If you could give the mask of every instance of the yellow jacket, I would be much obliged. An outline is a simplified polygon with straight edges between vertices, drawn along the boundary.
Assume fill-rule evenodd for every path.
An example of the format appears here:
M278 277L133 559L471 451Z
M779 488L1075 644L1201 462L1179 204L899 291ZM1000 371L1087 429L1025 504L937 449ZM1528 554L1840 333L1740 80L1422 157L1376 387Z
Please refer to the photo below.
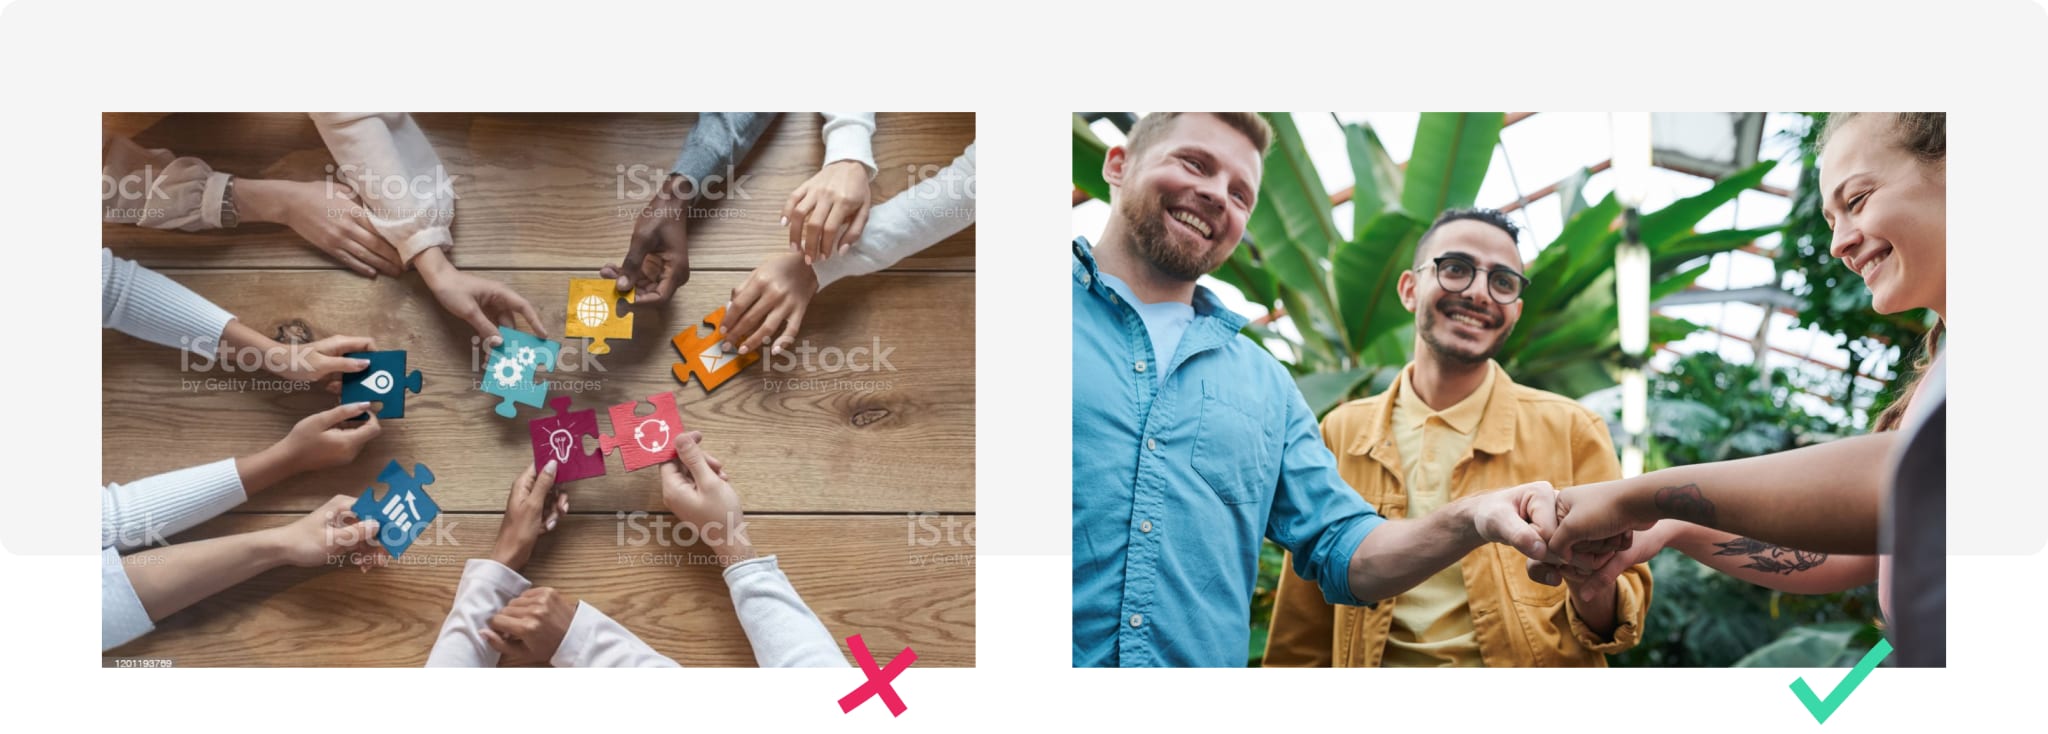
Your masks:
M1616 625L1611 637L1603 640L1582 623L1564 586L1545 586L1527 578L1524 555L1504 544L1487 544L1466 555L1460 562L1482 660L1487 667L1606 666L1605 655L1624 651L1639 643L1652 585L1647 563L1634 566L1617 578ZM1496 388L1473 438L1471 454L1452 473L1452 499L1544 479L1559 488L1620 478L1620 466L1603 419L1568 398L1513 383L1499 365L1489 365L1495 372ZM1271 620L1264 666L1380 666L1398 596L1370 608L1327 605L1316 585L1293 575L1291 557L1284 565ZM1387 392L1338 406L1320 424L1324 441L1336 457L1340 475L1386 518L1404 518L1407 502L1402 466L1390 432L1397 380Z

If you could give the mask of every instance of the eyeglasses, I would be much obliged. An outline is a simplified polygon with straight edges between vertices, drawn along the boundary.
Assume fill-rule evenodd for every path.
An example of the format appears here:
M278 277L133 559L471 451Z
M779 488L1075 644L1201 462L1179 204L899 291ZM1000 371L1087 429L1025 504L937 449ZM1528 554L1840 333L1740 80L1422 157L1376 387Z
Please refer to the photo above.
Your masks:
M1433 260L1440 286L1446 291L1452 293L1462 293L1471 286L1478 269L1474 263L1468 259L1456 256L1441 256ZM1487 270L1488 291L1492 299L1503 306L1517 301L1529 281L1525 276L1511 269L1501 267Z

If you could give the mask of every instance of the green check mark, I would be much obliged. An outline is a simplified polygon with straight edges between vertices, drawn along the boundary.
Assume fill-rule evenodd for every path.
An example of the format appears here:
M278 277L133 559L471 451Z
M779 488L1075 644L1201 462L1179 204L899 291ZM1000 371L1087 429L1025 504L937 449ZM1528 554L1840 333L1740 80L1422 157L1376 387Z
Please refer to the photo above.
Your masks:
M1880 640L1876 646L1866 654L1841 683L1824 699L1817 697L1811 688L1802 677L1791 683L1790 688L1819 723L1823 724L1846 700L1868 675L1893 649L1887 640Z

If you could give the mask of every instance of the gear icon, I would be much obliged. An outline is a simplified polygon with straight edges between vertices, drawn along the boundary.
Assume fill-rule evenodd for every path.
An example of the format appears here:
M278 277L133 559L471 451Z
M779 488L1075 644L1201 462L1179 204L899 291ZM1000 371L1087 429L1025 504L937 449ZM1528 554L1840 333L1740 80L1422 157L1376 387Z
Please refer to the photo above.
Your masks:
M521 372L521 366L519 362L509 358L501 358L492 364L493 379L502 387L510 388L515 386L520 382Z
M535 348L527 346L522 346L517 350L516 357L517 361L521 364L530 367L536 363L539 355Z

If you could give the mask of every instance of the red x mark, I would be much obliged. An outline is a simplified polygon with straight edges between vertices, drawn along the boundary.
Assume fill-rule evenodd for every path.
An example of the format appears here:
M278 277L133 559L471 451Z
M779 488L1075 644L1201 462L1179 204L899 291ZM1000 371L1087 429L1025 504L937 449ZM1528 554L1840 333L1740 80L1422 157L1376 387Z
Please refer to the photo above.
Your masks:
M893 716L900 716L907 708L890 684L892 680L917 659L916 653L908 646L884 668L879 667L860 636L857 634L847 638L850 650L869 680L839 700L843 712L848 713L871 697L880 696Z

